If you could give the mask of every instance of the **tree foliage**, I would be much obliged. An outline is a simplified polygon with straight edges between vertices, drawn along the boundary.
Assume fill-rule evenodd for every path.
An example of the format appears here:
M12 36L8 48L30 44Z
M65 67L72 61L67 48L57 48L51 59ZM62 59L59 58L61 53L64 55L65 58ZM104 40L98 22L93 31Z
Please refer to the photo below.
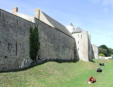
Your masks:
M35 28L30 28L30 57L32 60L36 60L36 59L40 46L39 38L38 27L35 26Z
M105 57L105 55L101 53L100 52L99 56Z
M104 54L107 58L107 56L111 56L113 53L113 49L112 48L108 48L106 45L103 45L99 46L99 54Z

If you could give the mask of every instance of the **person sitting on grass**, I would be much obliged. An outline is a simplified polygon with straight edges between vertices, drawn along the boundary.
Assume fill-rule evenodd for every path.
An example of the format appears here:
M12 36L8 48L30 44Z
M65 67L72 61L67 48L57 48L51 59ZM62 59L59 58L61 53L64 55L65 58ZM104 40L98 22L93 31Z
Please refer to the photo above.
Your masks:
M92 75L90 78L89 76L88 82L89 84L97 82L96 81L96 80Z

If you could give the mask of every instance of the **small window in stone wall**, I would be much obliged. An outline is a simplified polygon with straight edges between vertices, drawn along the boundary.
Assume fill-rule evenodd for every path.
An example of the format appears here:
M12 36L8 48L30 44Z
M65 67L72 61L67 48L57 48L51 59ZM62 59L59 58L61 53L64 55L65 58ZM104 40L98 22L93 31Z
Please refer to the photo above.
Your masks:
M78 43L79 45L79 40Z
M82 40L82 36L81 34L81 38Z

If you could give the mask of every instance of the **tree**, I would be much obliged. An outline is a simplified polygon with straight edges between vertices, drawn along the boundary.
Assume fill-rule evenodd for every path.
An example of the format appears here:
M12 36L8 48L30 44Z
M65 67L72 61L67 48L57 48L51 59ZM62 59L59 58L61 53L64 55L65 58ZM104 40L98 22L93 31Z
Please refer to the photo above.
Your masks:
M105 55L101 53L100 52L99 56L105 57Z
M36 61L36 58L40 47L39 36L38 31L38 27L35 26L35 28L30 28L30 58L35 61Z
M111 48L109 48L109 54L112 55L113 53L113 49Z
M106 56L111 56L113 53L113 49L112 48L108 48L106 45L102 45L100 46L99 47L99 54L104 54Z

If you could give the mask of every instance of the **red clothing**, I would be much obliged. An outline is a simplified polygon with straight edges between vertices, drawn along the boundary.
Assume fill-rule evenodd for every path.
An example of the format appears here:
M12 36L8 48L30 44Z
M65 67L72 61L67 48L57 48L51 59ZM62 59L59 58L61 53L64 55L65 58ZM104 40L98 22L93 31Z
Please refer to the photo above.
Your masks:
M87 81L92 83L96 82L96 79L92 76L88 79L89 80Z

